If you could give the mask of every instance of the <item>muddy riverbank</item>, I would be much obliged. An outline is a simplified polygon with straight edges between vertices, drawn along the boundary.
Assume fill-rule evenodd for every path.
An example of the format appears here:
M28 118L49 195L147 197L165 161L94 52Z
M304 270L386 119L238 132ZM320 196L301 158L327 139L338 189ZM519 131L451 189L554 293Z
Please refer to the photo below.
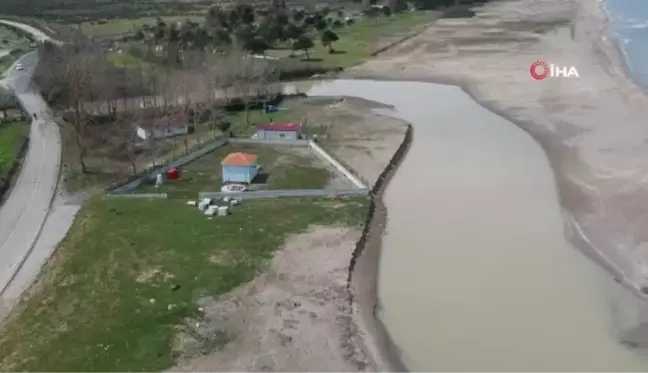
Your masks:
M370 352L375 363L383 371L407 371L407 368L402 361L398 350L379 316L381 306L378 297L378 277L382 246L382 240L387 224L387 210L383 200L383 196L390 181L396 173L398 167L405 158L413 140L413 127L408 125L403 141L396 151L389 164L379 176L372 189L370 206L367 220L361 236L352 255L349 271L348 284L352 296L350 301L359 323L363 325L365 344Z
M470 20L442 20L417 37L348 72L350 77L437 82L459 85L483 106L519 125L542 145L552 165L566 222L566 231L572 243L614 275L622 285L634 293L637 299L625 296L619 305L617 294L612 294L613 308L626 310L624 318L615 322L620 325L619 338L632 344L648 345L648 333L638 331L648 319L648 309L643 292L648 274L648 251L645 244L648 233L643 227L648 219L648 208L641 202L648 197L648 190L645 186L645 158L648 154L645 118L648 114L648 99L643 91L627 78L625 66L611 36L606 33L606 17L597 0L519 0L494 2L478 10L478 16ZM529 75L529 65L536 60L577 67L579 79L547 79L535 82Z
M379 259L378 288L379 307L376 312L397 347L394 352L410 370L537 370L643 370L638 357L619 343L612 333L609 310L599 290L613 280L566 243L554 179L545 154L529 136L511 123L481 107L457 87L423 83L338 80L314 84L308 94L356 96L393 106L398 117L412 124L416 135L405 159L385 191L384 201L389 211Z

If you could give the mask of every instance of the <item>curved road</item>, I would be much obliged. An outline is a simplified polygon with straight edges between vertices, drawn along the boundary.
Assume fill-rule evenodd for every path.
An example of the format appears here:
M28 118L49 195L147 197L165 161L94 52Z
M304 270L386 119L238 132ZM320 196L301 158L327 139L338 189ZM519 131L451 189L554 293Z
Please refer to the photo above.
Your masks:
M38 53L32 52L20 58L19 62L25 67L24 71L18 71L12 67L6 79L0 83L14 90L20 103L28 113L37 113L38 120L33 120L30 131L30 142L26 157L14 186L5 202L0 208L0 319L19 297L23 290L29 286L37 274L40 268L50 255L58 242L66 233L79 206L58 206L52 203L56 195L61 161L61 146L59 128L53 120L46 103L40 94L33 89L30 84L32 72L38 61ZM39 40L51 40L48 36L30 26L0 19L0 23L5 23L31 33Z
M58 44L62 44L62 42L53 39L40 30L32 26L25 24L20 23L13 21L0 19L0 24L2 24L23 30L25 32L30 34L37 40L41 42L48 41Z

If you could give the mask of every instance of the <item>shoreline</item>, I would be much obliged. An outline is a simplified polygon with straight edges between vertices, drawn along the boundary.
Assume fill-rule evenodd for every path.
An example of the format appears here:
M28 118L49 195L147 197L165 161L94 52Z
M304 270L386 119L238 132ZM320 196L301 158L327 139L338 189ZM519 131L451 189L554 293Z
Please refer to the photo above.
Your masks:
M367 334L360 336L362 341L370 351L378 370L393 371L407 371L397 347L393 342L379 316L381 307L377 292L379 265L382 249L382 237L386 228L387 210L382 197L392 178L398 171L398 167L407 155L413 136L412 126L408 124L407 135L387 167L381 174L372 191L372 209L368 217L363 234L354 251L349 268L349 277L347 283L351 296L352 316L358 316L359 328ZM501 117L506 118L526 132L541 145L551 165L554 175L554 181L558 189L565 227L565 233L574 247L618 278L621 284L641 299L648 300L648 295L641 292L640 286L627 275L624 270L607 257L604 251L590 238L578 220L578 215L569 210L569 192L565 192L564 181L561 173L562 149L553 149L556 145L546 132L534 127L534 123L521 121L504 108L498 107L498 103L484 98L479 89L470 77L455 79L442 75L410 78L380 74L365 74L355 72L353 68L335 77L342 79L365 79L403 81L417 81L458 86L480 105ZM617 39L610 35L606 35L609 24L608 16L602 6L602 0L596 0L599 13L606 18L606 22L600 24L600 36L608 36L593 45L599 48L600 57L607 61L598 61L601 65L610 69L623 84L631 84L640 89L629 77L627 64L623 62ZM618 68L626 70L619 74Z
M591 206L603 203L607 192L587 183L588 176L596 180L599 173L582 160L578 159L575 166L580 166L586 171L569 169L566 160L565 146L570 137L561 138L556 128L548 128L537 122L538 114L534 113L537 118L524 117L497 99L484 93L485 87L493 87L494 81L479 81L478 76L452 74L446 66L426 68L420 65L410 69L405 63L408 53L414 54L412 47L405 45L378 56L377 62L371 61L343 72L336 77L340 79L367 79L389 81L415 81L458 86L480 105L492 112L510 121L530 135L542 148L551 166L563 216L565 235L574 248L596 263L619 284L634 295L623 300L618 291L609 296L613 305L621 308L626 315L618 331L633 334L648 316L647 304L648 294L642 292L642 284L646 283L645 275L637 274L637 268L648 261L643 257L636 259L639 254L633 255L634 246L621 251L611 235L618 226L610 223L602 237L596 233L601 223L594 220ZM611 79L616 88L623 91L618 96L642 101L648 97L647 92L631 79L629 68L623 57L618 38L613 34L611 20L604 8L603 0L577 0L567 3L576 10L568 19L584 38L573 42L593 54L591 70L600 69L606 76L593 83L601 83L598 89L611 89L605 79ZM377 313L380 301L376 298L367 297L364 301L367 306L374 304L372 315L375 324L374 329L380 348L398 369L405 368ZM366 263L364 271L371 266L377 281L380 252L379 243L368 244L364 255ZM372 223L378 226L386 220L384 204ZM648 343L648 335L644 332L635 332L638 336L628 338L639 340L638 344ZM376 283L362 288L375 295ZM570 92L559 92L554 94L554 100ZM595 189L595 196L588 195L586 189ZM541 35L538 42L544 42L549 38ZM522 77L518 77L514 84L520 85ZM501 19L505 16L504 11L499 8ZM491 3L491 8L497 8L499 4ZM437 29L441 26L433 25L428 29ZM577 50L575 56L583 56ZM569 110L568 103L563 110ZM425 47L425 39L420 42ZM428 54L427 58L435 59ZM621 336L622 342L627 339Z
M369 211L362 235L353 252L349 267L349 275L347 285L350 295L349 303L354 314L358 316L356 320L360 327L366 334L362 338L363 343L372 356L373 361L379 371L391 371L404 372L408 371L398 352L398 348L394 343L379 315L381 307L378 295L378 285L379 267L382 250L382 237L385 232L388 215L386 206L383 200L383 196L391 180L397 172L399 166L406 157L413 140L413 126L408 123L406 132L401 144L394 154L390 162L381 174L372 189Z
M563 206L561 201L560 207L565 226L565 234L571 244L589 259L594 261L600 266L619 283L643 300L648 301L648 294L641 292L639 286L635 284L624 274L623 270L606 256L588 237L574 216L570 211ZM461 80L457 80L441 77L423 80L418 78L405 79L399 78L393 78L376 75L359 75L355 74L352 76L341 75L335 79L362 80L424 82L426 83L445 85L458 87L481 106L497 115L515 123L506 112L497 108L492 104L481 99L478 94L470 89L470 84ZM526 128L516 123L516 125L530 136L541 146L546 155L554 173L554 182L558 188L559 199L563 199L559 185L555 162L559 162L544 146L533 133Z

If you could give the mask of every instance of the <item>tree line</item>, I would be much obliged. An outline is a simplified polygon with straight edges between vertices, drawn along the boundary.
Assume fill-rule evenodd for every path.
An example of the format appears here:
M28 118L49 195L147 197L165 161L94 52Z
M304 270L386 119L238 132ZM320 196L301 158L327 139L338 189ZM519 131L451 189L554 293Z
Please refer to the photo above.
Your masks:
M316 43L312 35L319 35L319 40L331 53L335 52L334 43L339 39L335 31L353 22L341 9L333 10L325 7L317 10L289 9L284 0L274 0L271 7L258 10L241 2L230 8L212 7L206 16L203 25L190 21L179 25L166 23L160 19L153 25L142 27L133 38L149 46L149 50L163 46L166 63L121 67L117 67L110 61L107 50L84 38L62 46L46 43L39 48L40 62L34 73L34 82L54 108L62 125L72 136L80 172L89 172L86 160L90 149L108 143L115 145L112 154L122 157L130 163L132 173L136 173L140 166L137 162L140 151L135 130L136 124L156 118L181 113L186 115L194 125L207 123L212 131L227 132L227 123L221 120L227 104L236 99L248 114L252 103L260 97L267 97L276 92L280 71L272 61L260 58L252 58L250 54L264 54L268 49L287 44L292 51L303 50L308 60L308 51ZM378 7L371 0L367 0L364 13L369 17L402 12L409 8L403 0L389 0L386 6ZM204 63L209 50L220 55L217 65Z
M274 96L278 89L278 74L276 67L261 59L246 58L245 54L232 52L222 59L217 67L199 67L191 69L176 69L167 65L157 65L146 67L117 68L108 59L105 50L90 43L59 46L46 42L39 51L40 62L34 73L33 81L53 108L57 119L72 140L79 170L83 173L89 172L87 161L89 154L97 147L111 148L106 156L118 158L129 163L131 172L135 174L142 165L137 163L143 151L135 130L139 124L154 122L156 118L175 116L181 114L188 119L191 126L207 125L214 136L217 130L227 132L226 122L222 120L229 104L238 103L247 115L256 101ZM160 145L153 141L148 146L152 149L154 163L159 155ZM175 153L177 140L173 140L173 152ZM184 149L189 150L185 139Z
M147 46L147 54L143 57L153 58L153 49L164 50L165 61L175 67L188 63L184 60L187 55L204 56L205 50L222 54L233 48L264 56L269 49L289 48L293 57L295 51L302 51L307 60L311 60L309 52L317 42L328 48L329 53L335 53L334 44L341 38L335 31L355 23L353 17L347 17L343 8L333 9L327 5L317 9L292 8L288 7L285 0L273 0L268 7L257 7L241 2L227 8L216 6L210 8L202 24L190 20L180 23L166 22L160 17L155 24L145 25L138 29L132 39L139 41ZM412 9L430 9L461 10L457 15L472 15L468 12L471 5L484 3L489 0L413 0L409 3L405 0L389 0L384 4L379 5L377 0L363 0L362 14L366 17L388 16Z
M333 12L327 7L318 10L310 11L303 9L289 9L283 0L276 0L271 7L255 10L251 5L240 3L228 9L217 6L211 7L202 24L188 20L179 25L175 23L168 23L161 19L152 25L145 25L136 32L133 38L145 44L149 54L153 54L153 48L163 48L166 53L166 62L176 66L183 64L183 55L201 53L208 51L223 54L234 48L253 54L265 56L266 51L282 46L287 46L293 51L303 51L307 59L310 59L309 50L315 46L315 42L319 41L331 54L335 52L334 43L340 39L335 30L355 22L351 19L345 18L342 10Z

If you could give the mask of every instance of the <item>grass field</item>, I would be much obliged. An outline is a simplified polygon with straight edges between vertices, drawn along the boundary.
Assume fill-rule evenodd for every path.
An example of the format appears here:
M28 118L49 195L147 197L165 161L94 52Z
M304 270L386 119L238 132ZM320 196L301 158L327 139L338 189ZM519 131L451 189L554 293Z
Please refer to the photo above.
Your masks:
M250 136L256 132L256 126L265 123L299 123L303 121L306 114L302 111L294 108L286 109L282 103L281 107L282 109L274 113L266 113L262 110L249 110L247 121L246 120L246 115L244 111L232 113L227 116L232 125L231 129L237 136L242 137Z
M12 63L16 62L19 57L15 57L11 55L5 55L0 57L0 78L5 78L9 73L9 68L14 64Z
M145 193L166 192L170 198L197 198L199 192L210 191L215 192L219 191L222 184L222 173L221 162L229 153L238 152L251 153L257 155L257 163L262 166L262 170L253 184L264 184L259 189L321 189L325 187L331 178L331 173L326 169L314 166L315 158L307 148L299 148L292 150L287 146L275 146L251 144L230 144L204 156L182 167L182 180L169 180L163 187L155 188L152 181L140 187L137 192Z
M193 208L180 201L119 199L98 199L90 200L81 210L72 228L41 275L40 284L29 299L19 305L8 321L0 340L0 370L5 371L161 371L174 363L172 343L185 318L197 314L196 300L208 296L218 296L255 277L289 235L304 231L311 224L340 224L360 226L367 211L368 199L292 199L248 201L237 207L229 217L208 220ZM223 339L214 340L211 346L216 347L227 339L223 334Z
M25 37L15 32L12 28L0 25L0 77L4 77L6 74L8 69L22 56L30 50L36 47L36 44ZM11 52L6 55L5 52Z
M412 32L416 29L434 21L438 16L438 12L430 11L416 11L385 17L384 16L362 20L353 25L334 30L340 39L332 45L338 53L330 54L327 47L323 47L319 39L315 38L315 48L309 52L312 61L302 60L303 56L293 58L285 57L285 50L269 51L267 55L282 58L282 62L293 68L302 68L306 66L333 68L345 68L358 64L371 57L371 54L381 47L388 37L394 41Z
M415 11L389 16L378 16L374 18L365 18L352 25L334 30L340 39L333 44L336 53L329 53L328 48L322 45L317 34L312 34L315 45L309 52L310 60L306 60L301 51L297 51L296 56L291 58L289 49L275 49L267 51L267 57L278 58L279 67L286 79L303 78L302 71L319 71L323 72L356 65L370 58L372 54L385 45L398 40L410 34L420 28L435 21L440 13L433 11ZM114 64L120 67L136 67L148 64L140 58L124 53L120 55L112 55L111 58ZM207 59L214 65L218 65L218 58L214 57Z
M107 58L110 63L116 67L123 68L145 68L152 67L150 63L142 59L127 53L111 52L107 52Z
M81 25L82 32L87 35L96 37L112 35L116 35L130 33L134 33L137 29L146 24L154 25L157 21L157 17L144 17L142 18L136 18L132 19L120 18L96 21L86 22ZM165 16L161 17L166 23L181 22L188 20L202 23L204 20L204 16L190 15L184 16Z
M21 35L16 32L10 27L4 25L0 25L0 49L6 49L8 50L18 48L26 49L31 43L29 39Z
M0 123L0 180L4 179L9 170L17 159L18 153L21 147L28 135L29 127L25 122L11 122L9 123Z
M140 1L126 0L43 0L35 1L13 0L2 0L2 13L9 15L45 20L52 23L67 24L74 27L80 22L97 21L119 18L132 18L182 15L187 14L200 13L214 3L208 0L194 0L189 2L173 0L144 0Z
M11 72L9 69L23 56L28 52L28 50L18 49L13 49L10 53L0 57L0 77L3 78L7 76Z

